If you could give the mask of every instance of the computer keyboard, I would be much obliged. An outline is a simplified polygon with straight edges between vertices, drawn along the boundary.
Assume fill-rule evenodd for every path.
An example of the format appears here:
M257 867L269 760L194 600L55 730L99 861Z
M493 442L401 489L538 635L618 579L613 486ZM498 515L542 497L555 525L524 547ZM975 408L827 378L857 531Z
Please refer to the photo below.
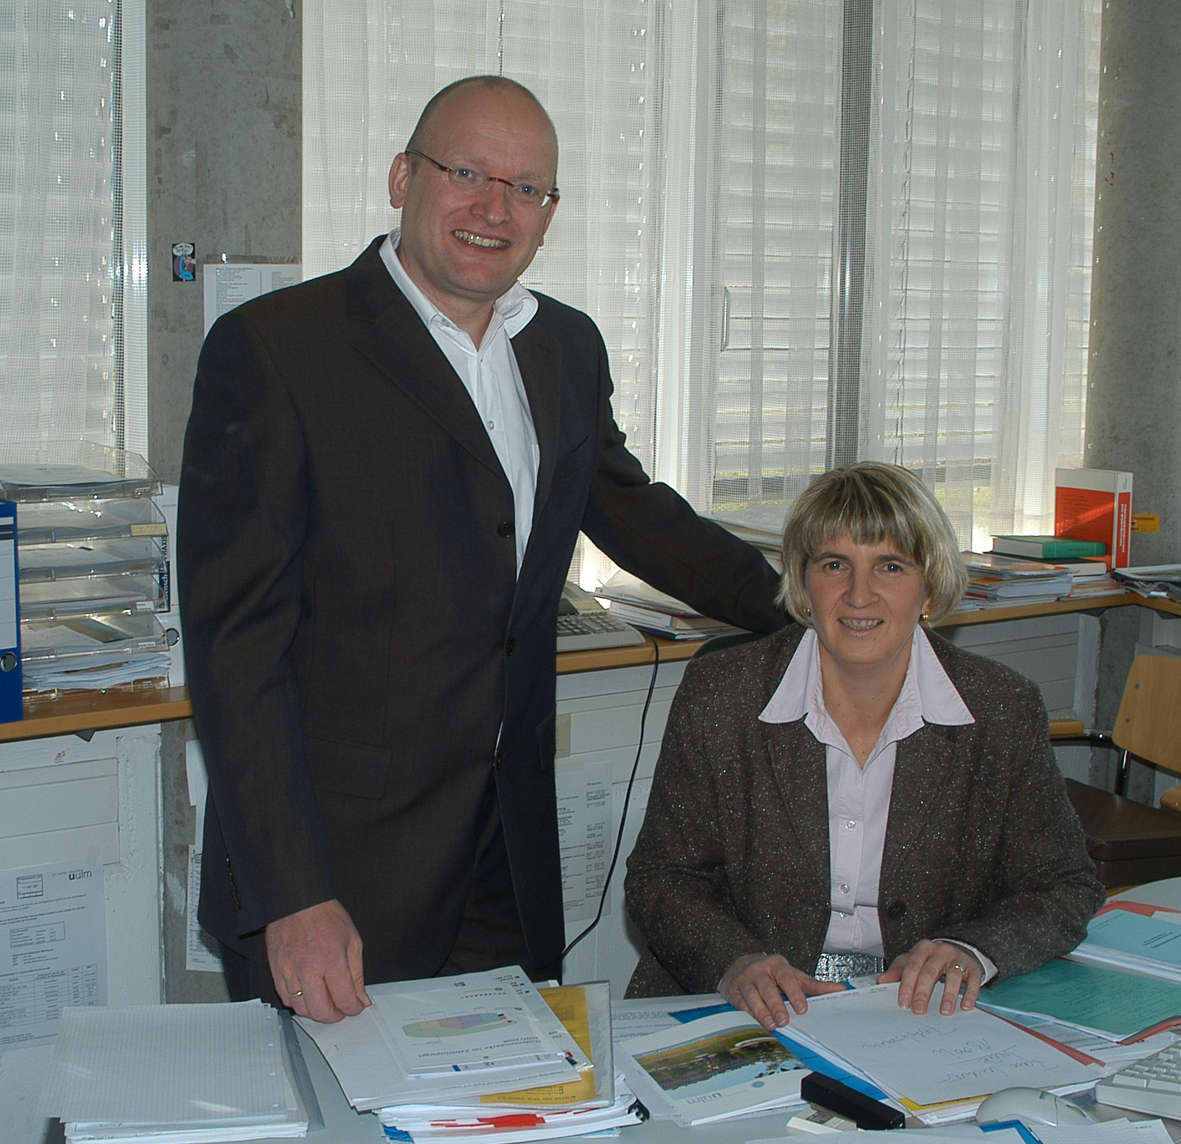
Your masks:
M645 642L643 636L634 628L595 605L599 614L583 612L571 614L560 614L557 619L557 648L558 652L639 645Z
M1140 1112L1153 1116L1181 1119L1181 1041L1165 1048L1153 1056L1131 1063L1096 1085L1094 1098L1099 1103Z

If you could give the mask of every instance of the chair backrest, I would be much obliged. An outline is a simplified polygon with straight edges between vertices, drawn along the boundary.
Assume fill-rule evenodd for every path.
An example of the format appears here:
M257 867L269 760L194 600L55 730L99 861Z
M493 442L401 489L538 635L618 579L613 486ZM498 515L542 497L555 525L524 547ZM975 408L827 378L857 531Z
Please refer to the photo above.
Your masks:
M1112 739L1117 746L1155 765L1181 774L1181 657L1144 655L1135 659L1129 672L1118 715L1112 733Z

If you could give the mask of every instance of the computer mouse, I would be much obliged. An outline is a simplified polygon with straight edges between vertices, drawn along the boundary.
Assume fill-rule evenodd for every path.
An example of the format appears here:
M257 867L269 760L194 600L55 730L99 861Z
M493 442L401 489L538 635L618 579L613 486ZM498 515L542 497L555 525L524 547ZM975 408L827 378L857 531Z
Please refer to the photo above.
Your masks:
M981 1124L1012 1120L1055 1126L1065 1126L1096 1122L1096 1118L1078 1105L1064 1098L1039 1089L1026 1087L1014 1087L1001 1090L985 1099L977 1110L976 1121Z

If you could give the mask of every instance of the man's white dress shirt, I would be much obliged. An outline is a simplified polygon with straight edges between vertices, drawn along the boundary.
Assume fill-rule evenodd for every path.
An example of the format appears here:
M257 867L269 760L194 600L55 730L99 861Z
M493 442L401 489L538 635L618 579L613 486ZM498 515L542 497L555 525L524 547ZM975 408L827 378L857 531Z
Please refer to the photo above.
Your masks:
M470 336L437 308L408 275L396 254L401 232L396 228L381 245L380 255L395 282L411 304L458 375L470 395L514 494L516 563L519 574L531 530L536 491L539 451L529 403L510 339L526 327L538 311L538 300L518 282L494 302L491 321L478 348Z

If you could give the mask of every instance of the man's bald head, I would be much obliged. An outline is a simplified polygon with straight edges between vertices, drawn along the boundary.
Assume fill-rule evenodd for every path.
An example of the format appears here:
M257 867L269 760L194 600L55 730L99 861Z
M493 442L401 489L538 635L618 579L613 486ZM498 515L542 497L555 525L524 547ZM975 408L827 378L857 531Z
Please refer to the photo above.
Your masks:
M477 75L463 78L448 85L435 94L424 108L407 144L406 151L417 150L430 153L432 142L432 126L439 112L445 110L446 105L459 97L481 90L493 92L510 92L522 97L532 103L547 126L555 157L555 173L556 177L557 136L551 120L541 103L529 89L516 81L501 76L489 75Z

